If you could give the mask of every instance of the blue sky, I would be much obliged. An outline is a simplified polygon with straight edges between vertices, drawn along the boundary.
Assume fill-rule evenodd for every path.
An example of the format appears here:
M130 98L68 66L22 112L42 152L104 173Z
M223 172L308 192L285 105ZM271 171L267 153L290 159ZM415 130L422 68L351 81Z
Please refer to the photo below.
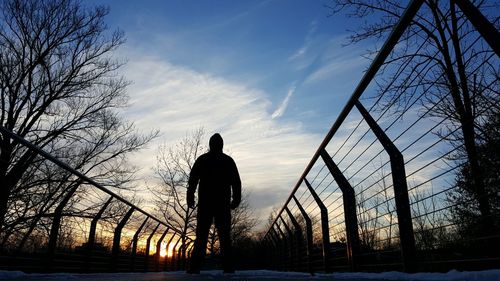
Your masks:
M348 34L346 30L355 26L353 20L338 16L328 17L329 11L324 5L327 1L292 0L244 1L151 1L92 0L84 3L108 5L112 10L106 20L110 29L119 28L125 32L127 41L116 55L129 61L120 71L132 84L128 89L131 105L125 112L126 118L136 123L141 130L159 129L162 135L133 160L141 169L141 173L147 181L155 161L155 151L160 143L174 143L190 131L203 126L207 132L207 139L213 132L220 132L225 140L225 150L235 159L241 174L244 188L250 192L250 202L259 217L264 221L273 205L280 206L287 196L354 89L369 61L360 56L371 46L361 45L342 47Z

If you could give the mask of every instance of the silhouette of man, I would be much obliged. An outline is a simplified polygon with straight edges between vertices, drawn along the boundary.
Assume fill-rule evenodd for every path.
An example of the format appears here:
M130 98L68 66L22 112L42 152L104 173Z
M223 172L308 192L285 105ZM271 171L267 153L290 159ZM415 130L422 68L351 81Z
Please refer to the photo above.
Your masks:
M194 194L199 183L196 238L192 254L190 267L187 273L199 273L201 264L205 256L209 230L213 221L218 233L220 244L220 248L223 261L224 273L234 273L234 266L232 262L232 254L230 233L231 225L231 209L235 209L239 205L241 198L241 182L237 167L233 159L222 152L223 146L223 140L219 133L215 133L209 140L210 151L202 155L196 160L190 173L187 195L187 203L190 208L194 208L195 205Z

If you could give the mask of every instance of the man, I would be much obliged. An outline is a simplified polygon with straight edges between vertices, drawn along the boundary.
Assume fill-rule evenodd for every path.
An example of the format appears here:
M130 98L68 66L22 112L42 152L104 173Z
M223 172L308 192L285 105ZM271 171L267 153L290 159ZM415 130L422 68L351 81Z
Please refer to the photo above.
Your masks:
M223 144L223 140L219 133L215 133L209 140L210 151L202 155L196 160L191 170L190 175L187 193L187 203L190 208L195 208L194 194L199 183L196 238L192 254L190 267L187 273L199 273L201 264L205 256L209 229L214 221L218 233L220 244L221 253L223 260L224 273L234 273L234 266L232 262L232 256L230 232L231 224L231 209L235 209L239 205L241 198L241 182L237 168L233 159L222 152Z

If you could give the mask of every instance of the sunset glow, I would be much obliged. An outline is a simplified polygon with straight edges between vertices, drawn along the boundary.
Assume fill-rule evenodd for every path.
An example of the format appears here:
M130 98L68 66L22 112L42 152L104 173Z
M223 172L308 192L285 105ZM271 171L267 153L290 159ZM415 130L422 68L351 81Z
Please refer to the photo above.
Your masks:
M164 243L162 243L160 252L160 256L163 257L167 256L166 245L165 247Z
M173 254L174 244L171 244L167 251L166 243L162 243L161 245L160 256L163 257L171 257Z

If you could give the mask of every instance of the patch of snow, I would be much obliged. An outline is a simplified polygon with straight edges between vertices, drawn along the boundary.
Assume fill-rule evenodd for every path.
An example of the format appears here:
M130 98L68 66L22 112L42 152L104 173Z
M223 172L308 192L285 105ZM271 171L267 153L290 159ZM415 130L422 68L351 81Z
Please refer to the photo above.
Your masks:
M459 271L453 270L446 273L432 273L424 272L409 274L410 273L394 272L370 273L358 272L334 273L328 274L322 273L318 273L313 276L307 273L295 272L284 272L265 270L254 270L238 271L234 274L225 274L220 270L201 271L200 276L187 274L183 271L165 272L133 273L91 273L87 274L67 273L26 273L19 271L0 271L0 280L51 280L55 281L64 280L149 280L161 280L170 277L174 280L194 279L199 280L204 276L210 279L220 279L217 277L222 277L226 280L235 279L250 279L262 280L266 279L313 280L343 280L347 281L352 280L403 281L500 281L500 268L495 270L475 271Z
M391 280L414 281L500 281L500 272L499 268L494 270L476 271L461 271L453 270L446 273L431 273L427 272L413 273L393 272L371 273L365 273L361 272L357 273L350 273L317 274L321 276L333 276L334 279L347 280L361 279L368 280Z
M0 279L4 279L15 278L21 277L25 275L26 275L26 273L19 271L0 271Z

